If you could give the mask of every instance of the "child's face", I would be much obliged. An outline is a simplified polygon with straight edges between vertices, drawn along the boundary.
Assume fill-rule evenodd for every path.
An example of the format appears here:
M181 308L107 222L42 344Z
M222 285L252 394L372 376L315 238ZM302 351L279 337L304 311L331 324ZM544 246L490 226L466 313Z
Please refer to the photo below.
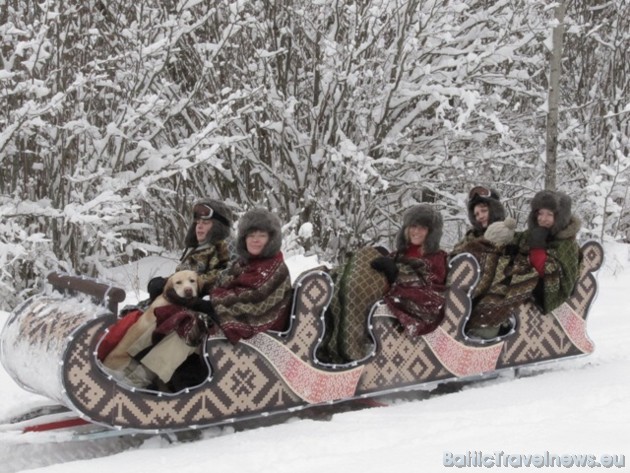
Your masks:
M257 256L261 254L269 240L269 233L262 231L253 231L247 235L245 240L248 253L253 256Z
M475 220L479 223L482 228L486 228L489 224L489 209L488 205L484 204L479 204L475 206L473 211L474 213Z
M537 213L537 222L540 227L543 227L548 229L552 227L555 222L554 214L552 211L542 208Z

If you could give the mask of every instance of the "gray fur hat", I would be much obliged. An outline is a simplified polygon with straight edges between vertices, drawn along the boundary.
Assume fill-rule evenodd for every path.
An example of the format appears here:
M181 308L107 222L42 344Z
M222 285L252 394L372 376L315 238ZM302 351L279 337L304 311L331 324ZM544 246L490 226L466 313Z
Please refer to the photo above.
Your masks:
M500 200L500 195L495 189L489 188L480 188L489 191L490 195L488 196L483 196L478 193L474 193L469 198L467 205L469 221L473 227L477 230L483 231L484 230L476 220L474 214L474 209L477 204L486 204L489 209L489 218L488 225L498 221L503 221L506 217L506 212L504 207ZM477 188L473 188L474 191Z
M185 238L185 244L187 248L194 247L207 243L215 243L219 241L224 240L230 236L231 228L233 217L232 211L222 202L209 198L205 198L194 202L193 209L198 205L205 205L211 208L214 213L212 219L213 225L205 242L197 242L196 231L196 223L194 215Z
M555 235L568 226L571 220L572 213L571 208L572 202L570 197L566 194L562 192L556 191L543 190L538 192L531 200L531 211L528 218L528 227L530 230L538 226L537 219L537 214L540 209L546 209L554 212L554 223L550 230L551 235Z
M282 242L281 223L279 218L275 214L265 209L257 208L249 211L244 214L239 221L237 234L236 251L239 256L245 259L249 259L250 255L247 250L245 238L248 234L254 231L266 231L269 235L269 240L260 255L262 257L271 257L280 251Z
M408 248L408 243L406 235L406 230L409 226L414 225L424 226L429 229L424 245L424 252L428 254L439 251L443 228L443 222L441 214L428 204L419 204L408 209L403 215L403 224L396 237L396 250L403 252Z

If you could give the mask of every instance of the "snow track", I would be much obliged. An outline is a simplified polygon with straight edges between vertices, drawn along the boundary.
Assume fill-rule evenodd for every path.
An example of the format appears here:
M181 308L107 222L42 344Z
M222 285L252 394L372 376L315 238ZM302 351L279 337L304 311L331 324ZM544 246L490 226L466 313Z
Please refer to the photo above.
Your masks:
M9 473L77 460L88 459L110 455L140 446L147 436L115 435L116 431L105 430L106 436L99 438L103 431L101 427L84 423L76 414L63 406L52 404L43 404L13 415L0 424L0 458L2 458L2 473ZM63 428L66 423L69 427Z
M45 440L40 438L38 433L27 434L3 432L0 436L0 458L2 458L2 472L7 473L14 473L19 471L78 460L97 458L114 454L133 448L139 447L143 442L143 438L130 436L98 439L88 441L76 440L59 441L60 439L48 436Z
M331 421L335 415L366 409L435 399L470 389L482 389L509 382L522 377L535 377L552 372L575 371L584 367L584 359L555 361L539 367L527 367L517 370L509 369L483 380L439 384L431 390L403 390L374 398L359 399L345 403L317 406L291 413L284 413L264 418L251 419L234 424L166 434L131 433L104 428L90 424L49 431L23 433L23 429L41 422L52 422L72 416L72 412L60 406L43 406L16 415L5 424L0 425L0 457L2 461L2 473L12 473L64 463L110 456L127 450L138 449L146 442L153 448L229 435L246 430L268 427L297 420Z

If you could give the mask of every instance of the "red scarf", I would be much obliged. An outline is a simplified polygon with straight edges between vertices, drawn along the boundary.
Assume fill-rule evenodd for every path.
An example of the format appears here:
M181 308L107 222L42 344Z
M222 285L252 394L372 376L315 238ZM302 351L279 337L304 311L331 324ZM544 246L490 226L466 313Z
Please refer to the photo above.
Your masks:
M405 252L405 256L411 258L421 258L423 254L421 245L414 245L410 244Z

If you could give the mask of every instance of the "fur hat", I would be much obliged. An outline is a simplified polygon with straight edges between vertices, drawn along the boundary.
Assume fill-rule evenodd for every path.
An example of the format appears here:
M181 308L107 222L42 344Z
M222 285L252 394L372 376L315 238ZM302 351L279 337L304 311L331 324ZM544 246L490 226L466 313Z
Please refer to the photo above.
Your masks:
M483 196L476 193L469 198L467 205L469 221L473 227L477 230L483 231L484 230L476 220L475 218L474 211L475 206L479 204L487 204L489 211L489 216L488 225L498 221L503 221L506 217L506 213L505 209L500 201L500 195L495 189L489 188L487 190L491 194L488 196Z
M443 227L443 221L440 213L427 204L419 204L408 209L403 215L403 224L396 237L396 247L398 251L404 252L408 247L408 243L406 235L407 228L412 225L424 226L429 230L424 245L424 252L428 254L433 253L439 250Z
M512 240L515 232L516 222L513 218L509 217L502 221L498 221L489 225L484 234L485 239L499 246L507 245Z
M207 243L215 243L219 241L224 240L229 237L231 230L231 225L233 221L233 215L230 209L222 202L209 198L205 198L195 202L192 208L198 205L202 204L210 207L216 215L220 216L221 220L213 217L212 219L213 225L205 241L198 243L196 235L196 223L194 216L185 238L185 244L187 248L194 247ZM224 222L225 221L229 222L229 225Z
M244 214L239 221L236 246L236 251L238 255L245 259L249 259L250 255L247 250L245 238L248 234L254 231L266 231L269 235L269 240L260 255L262 257L271 257L280 251L282 242L281 223L279 218L271 212L265 209L257 208L249 211Z
M550 230L551 235L555 235L568 226L571 220L572 213L571 208L572 203L570 197L566 194L562 192L556 191L543 190L538 192L531 200L531 211L528 220L528 227L530 230L538 226L537 219L537 214L540 209L546 209L554 212L554 223Z

